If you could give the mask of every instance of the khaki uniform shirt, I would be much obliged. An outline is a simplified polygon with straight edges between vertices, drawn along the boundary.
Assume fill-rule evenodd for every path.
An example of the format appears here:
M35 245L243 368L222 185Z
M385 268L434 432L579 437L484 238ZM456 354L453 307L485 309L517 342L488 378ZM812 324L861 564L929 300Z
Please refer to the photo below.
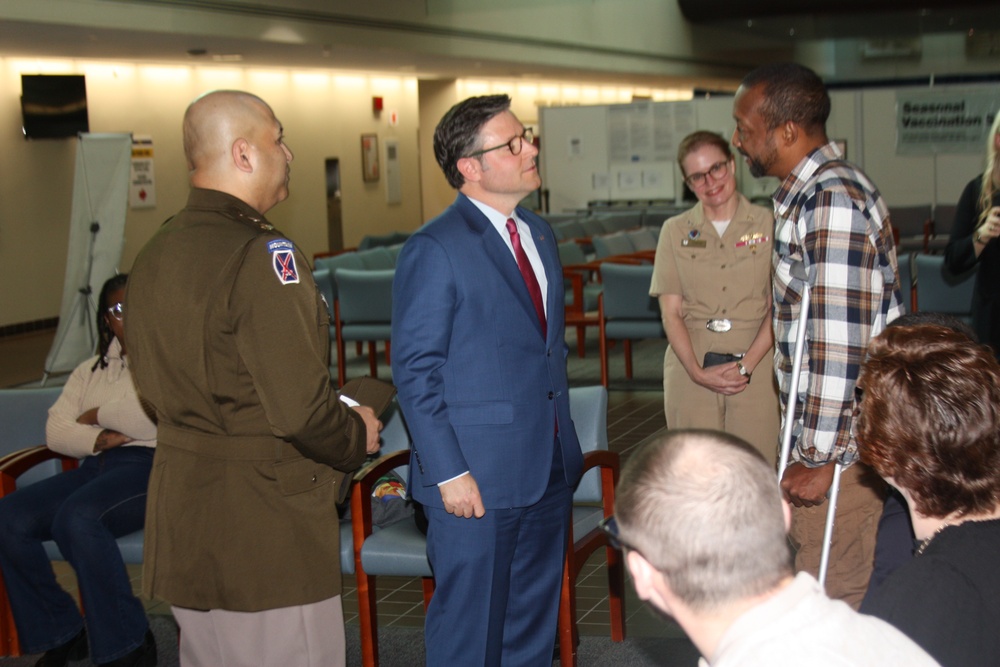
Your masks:
M159 421L159 442L148 495L143 592L186 608L255 611L313 603L340 594L339 535L336 501L346 471L355 470L365 458L365 429L362 417L339 401L329 377L329 314L302 254L255 210L232 196L216 191L193 189L186 208L165 224L137 257L127 288L126 340L139 393L155 407Z
M732 220L721 238L712 223L707 218L700 202L691 209L666 221L661 231L655 257L655 268L649 295L676 294L682 295L684 319L689 330L703 330L710 319L731 319L734 333L746 330L747 334L743 349L753 340L763 319L769 314L766 306L771 288L771 255L773 231L773 215L769 209L751 204L743 195L737 194L740 201ZM724 350L729 353L743 350Z

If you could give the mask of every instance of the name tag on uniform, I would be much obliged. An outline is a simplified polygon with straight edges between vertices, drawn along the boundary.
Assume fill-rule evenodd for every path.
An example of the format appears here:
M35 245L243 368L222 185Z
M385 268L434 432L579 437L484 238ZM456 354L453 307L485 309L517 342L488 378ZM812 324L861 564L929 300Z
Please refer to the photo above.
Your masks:
M703 248L707 247L707 241L703 239L692 239L686 238L682 240L682 247L699 248Z

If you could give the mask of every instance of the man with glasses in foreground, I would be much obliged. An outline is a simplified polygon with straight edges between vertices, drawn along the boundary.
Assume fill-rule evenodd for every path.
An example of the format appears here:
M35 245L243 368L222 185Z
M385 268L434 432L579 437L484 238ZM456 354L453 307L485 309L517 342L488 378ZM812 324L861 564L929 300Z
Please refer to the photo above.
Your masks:
M676 620L702 654L701 666L780 667L785 665L881 667L885 665L930 666L938 664L902 633L883 621L856 613L845 603L829 599L814 578L804 571L794 576L787 536L791 513L775 480L773 470L757 451L742 440L721 432L702 430L675 430L639 449L628 459L618 489L615 515L601 524L613 543L626 551L626 561L639 597Z
M435 129L434 153L448 180L459 192L454 204L411 236L400 253L394 279L392 330L392 372L413 442L409 490L428 518L428 556L435 572L436 590L427 612L425 635L427 665L551 665L572 494L582 469L582 454L569 412L562 276L554 236L545 221L517 204L540 185L531 136L510 110L506 94L469 98L448 111Z

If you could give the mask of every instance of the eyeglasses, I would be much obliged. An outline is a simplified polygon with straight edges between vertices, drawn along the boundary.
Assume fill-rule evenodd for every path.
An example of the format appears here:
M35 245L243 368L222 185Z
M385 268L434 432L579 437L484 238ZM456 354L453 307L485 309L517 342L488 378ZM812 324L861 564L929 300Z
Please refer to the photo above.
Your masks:
M706 177L710 175L714 181L720 179L726 174L729 163L729 159L712 164L708 170L709 171L693 173L683 180L692 188L703 186L706 181Z
M497 146L472 152L464 157L477 157L489 152L507 147L513 155L518 155L521 151L524 143L533 144L534 135L532 129L525 129L521 135L513 137L511 140L504 144Z
M612 515L605 518L598 524L598 528L604 535L607 539L610 546L619 551L625 549L638 552L636 548L622 540L617 523L616 517Z
M111 317L120 322L123 320L123 312L124 308L122 303L119 302L106 309Z

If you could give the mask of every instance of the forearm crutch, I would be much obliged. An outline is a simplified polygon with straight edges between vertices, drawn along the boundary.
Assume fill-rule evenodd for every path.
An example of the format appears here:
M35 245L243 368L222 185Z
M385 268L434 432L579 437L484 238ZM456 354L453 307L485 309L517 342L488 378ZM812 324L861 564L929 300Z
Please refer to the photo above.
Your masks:
M789 384L778 471L779 485L789 460L801 369L810 304L810 290L807 274L803 262L795 262L790 269L791 276L801 281L803 288L800 304L800 311L797 323L793 360L792 373ZM839 485L843 466L838 463L835 468L830 492L818 578L820 585L824 586L829 563L829 557L832 540L836 506L839 493Z

